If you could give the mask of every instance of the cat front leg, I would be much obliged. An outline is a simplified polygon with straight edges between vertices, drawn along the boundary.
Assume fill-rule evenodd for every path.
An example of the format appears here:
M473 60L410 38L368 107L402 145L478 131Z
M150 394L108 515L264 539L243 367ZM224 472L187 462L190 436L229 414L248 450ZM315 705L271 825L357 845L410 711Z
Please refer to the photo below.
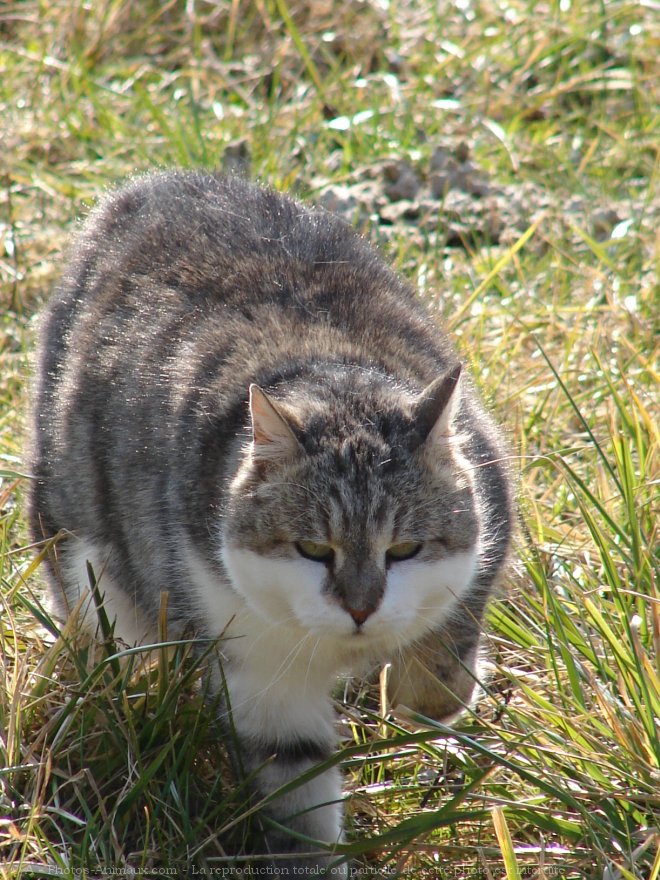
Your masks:
M306 671L299 675L289 667L288 674L276 674L277 664L271 667L269 677L264 668L256 670L248 663L236 659L225 668L225 681L231 709L231 726L235 732L242 771L250 781L256 804L267 800L260 812L262 832L258 850L262 857L251 869L258 876L303 877L307 876L343 878L348 876L347 864L337 865L339 857L331 852L332 846L342 841L342 794L340 773L336 767L328 768L301 784L294 783L298 778L329 759L336 749L333 706L328 695L329 681L310 681ZM326 844L328 849L323 850L300 838L296 834ZM269 796L293 782L291 789L269 800ZM245 643L236 640L234 645L243 647Z
M401 651L392 659L388 679L388 699L392 706L403 705L430 718L440 721L449 721L472 704L478 683L479 640L481 627L479 620L468 619L460 623L444 625Z
M338 769L333 767L277 797L262 810L263 840L262 852L273 857L262 862L264 876L301 877L309 876L348 877L347 864L338 864L338 857L290 834L288 830L328 844L339 843L342 838L341 778ZM242 740L241 754L245 771L253 777L253 788L256 797L260 800L296 779L331 756L335 743L318 739L294 739L276 742L270 741L267 736L250 736ZM283 830L273 825L269 820L276 822Z

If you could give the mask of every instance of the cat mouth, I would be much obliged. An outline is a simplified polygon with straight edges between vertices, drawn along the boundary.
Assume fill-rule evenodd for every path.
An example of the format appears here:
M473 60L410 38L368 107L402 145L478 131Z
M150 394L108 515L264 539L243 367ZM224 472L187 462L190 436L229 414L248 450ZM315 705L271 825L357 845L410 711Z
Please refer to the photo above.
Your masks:
M392 634L388 627L377 622L373 623L367 621L363 624L355 623L347 634L347 638L353 643L357 642L370 643L381 640Z

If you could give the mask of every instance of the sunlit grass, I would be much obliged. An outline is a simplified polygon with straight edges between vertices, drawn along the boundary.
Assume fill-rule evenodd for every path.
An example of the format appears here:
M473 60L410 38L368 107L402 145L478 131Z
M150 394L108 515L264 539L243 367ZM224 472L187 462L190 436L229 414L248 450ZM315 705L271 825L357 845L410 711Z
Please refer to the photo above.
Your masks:
M377 179L385 158L407 158L424 174L435 145L468 141L473 158L489 179L530 193L526 223L498 244L473 235L460 247L445 248L442 235L405 225L389 230L389 253L449 325L511 441L512 471L520 476L520 525L516 560L488 619L484 697L452 730L400 713L379 714L374 690L344 710L344 748L336 758L346 769L350 852L366 866L416 878L540 876L576 880L658 880L660 876L660 603L657 556L658 460L657 54L650 3L495 4L234 2L182 4L109 0L89 5L60 0L0 7L0 104L3 146L0 156L0 869L0 877L115 868L190 870L226 866L244 837L249 810L204 702L203 661L186 645L127 653L108 630L97 645L51 619L42 602L39 552L30 549L21 511L26 483L25 429L33 315L46 298L76 216L116 179L159 165L222 167L227 146L245 139L254 176L317 197L328 184Z

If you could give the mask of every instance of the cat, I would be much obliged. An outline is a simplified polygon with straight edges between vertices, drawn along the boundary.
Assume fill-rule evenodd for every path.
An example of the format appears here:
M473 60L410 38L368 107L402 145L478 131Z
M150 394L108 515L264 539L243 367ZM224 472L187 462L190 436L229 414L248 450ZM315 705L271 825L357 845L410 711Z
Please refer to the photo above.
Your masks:
M390 700L442 720L469 703L475 687L478 646L485 605L508 555L512 515L511 485L499 430L487 415L444 333L407 283L398 277L371 245L338 217L251 182L199 172L165 171L138 177L102 200L82 228L43 320L37 370L30 520L35 541L63 533L47 560L51 592L62 617L80 605L87 628L96 629L96 610L89 598L88 562L93 567L116 638L130 644L156 641L161 592L167 591L170 636L191 629L201 637L222 638L222 675L244 768L254 778L254 797L263 797L332 755L336 743L331 692L337 674L390 660ZM348 868L331 850L343 840L340 773L333 767L277 799L264 812L261 851L270 877L326 869L336 877L348 876ZM314 847L283 828L328 845L326 854L308 855Z

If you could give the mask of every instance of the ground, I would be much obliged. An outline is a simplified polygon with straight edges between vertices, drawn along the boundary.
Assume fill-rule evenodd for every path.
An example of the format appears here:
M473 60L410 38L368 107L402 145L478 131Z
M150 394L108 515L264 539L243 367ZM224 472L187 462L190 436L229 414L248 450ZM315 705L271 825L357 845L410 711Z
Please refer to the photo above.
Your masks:
M451 732L389 711L372 689L341 701L350 850L367 876L656 880L660 875L660 636L657 556L658 404L658 13L651 2L436 2L236 0L197 3L57 0L46 5L28 1L0 6L0 664L0 876L219 871L243 831L245 805L200 707L197 669L181 647L149 664L117 662L112 644L89 645L70 628L61 635L44 609L39 553L31 550L24 522L28 396L34 318L48 296L76 221L109 185L138 171L177 165L237 170L335 209L381 246L451 333L509 440L521 511L516 553L487 623L485 697Z

